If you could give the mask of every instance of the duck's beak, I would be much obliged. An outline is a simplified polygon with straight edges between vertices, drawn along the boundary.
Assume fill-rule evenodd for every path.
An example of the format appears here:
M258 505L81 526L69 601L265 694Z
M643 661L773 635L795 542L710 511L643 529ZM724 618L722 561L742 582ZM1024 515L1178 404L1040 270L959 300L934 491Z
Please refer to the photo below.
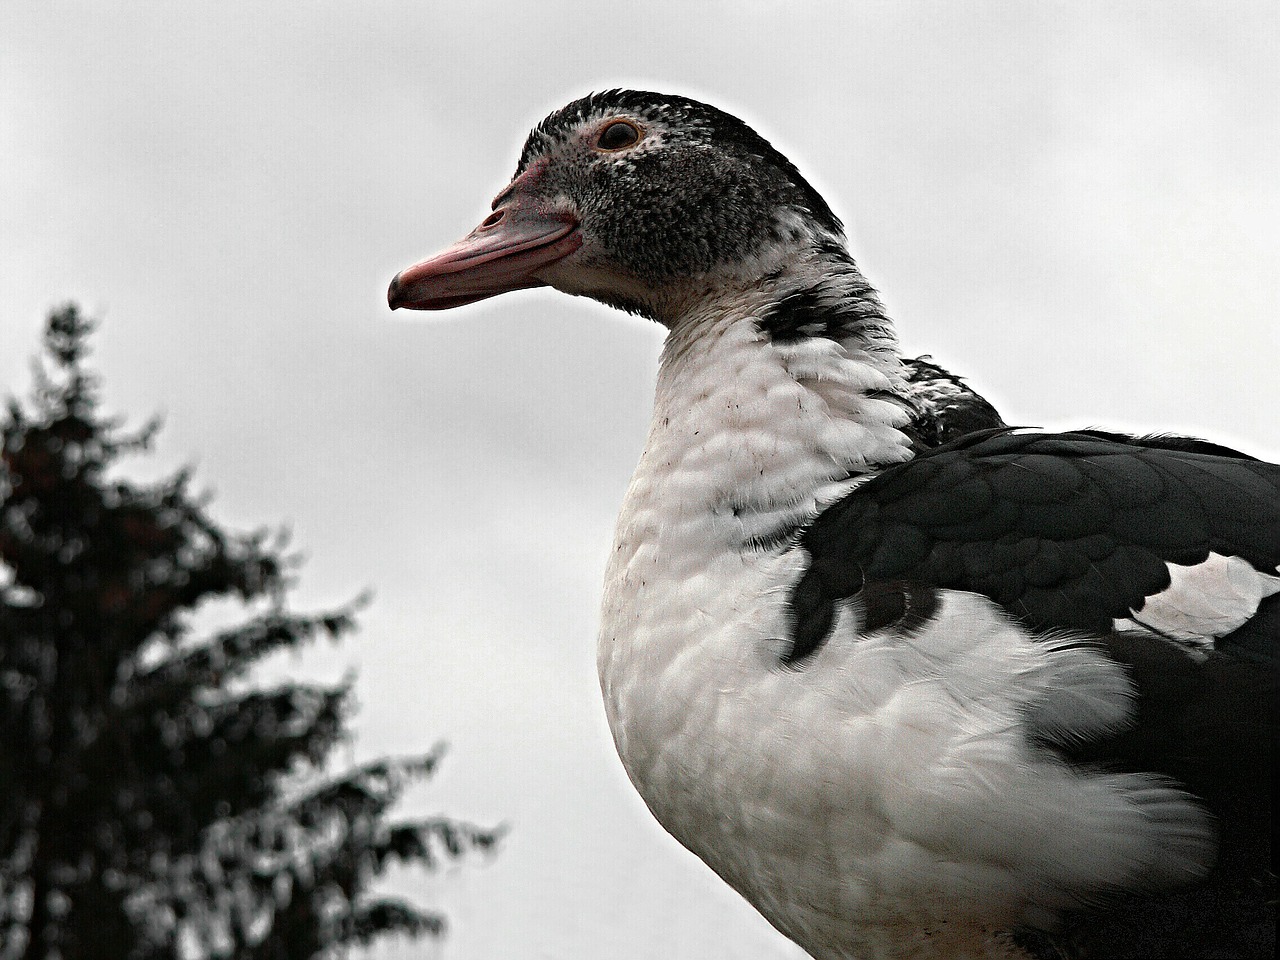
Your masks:
M448 309L514 290L545 285L536 275L543 268L568 256L583 244L577 222L565 215L542 212L509 189L500 196L493 213L467 236L432 257L400 272L389 285L388 298L389 307L423 310Z

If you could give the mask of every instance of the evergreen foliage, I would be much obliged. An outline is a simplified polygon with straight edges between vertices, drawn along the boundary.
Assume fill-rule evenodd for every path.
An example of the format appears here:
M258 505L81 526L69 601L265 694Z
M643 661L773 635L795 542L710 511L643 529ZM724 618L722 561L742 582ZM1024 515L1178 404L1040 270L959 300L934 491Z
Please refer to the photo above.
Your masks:
M31 402L10 401L3 421L0 469L0 960L311 960L392 933L439 933L443 920L408 903L372 894L370 884L394 861L433 867L443 858L494 845L497 834L446 819L390 822L390 809L412 778L430 774L440 754L374 762L332 778L323 773L329 753L343 740L350 709L350 679L337 687L291 682L264 688L247 675L265 655L323 637L338 639L354 629L354 605L321 614L291 613L286 602L293 567L280 536L227 533L208 516L206 499L192 494L187 470L148 485L120 478L118 460L148 451L157 423L132 431L101 413L97 378L84 367L92 322L70 305L50 316ZM232 601L243 622L197 637L192 615L208 601Z

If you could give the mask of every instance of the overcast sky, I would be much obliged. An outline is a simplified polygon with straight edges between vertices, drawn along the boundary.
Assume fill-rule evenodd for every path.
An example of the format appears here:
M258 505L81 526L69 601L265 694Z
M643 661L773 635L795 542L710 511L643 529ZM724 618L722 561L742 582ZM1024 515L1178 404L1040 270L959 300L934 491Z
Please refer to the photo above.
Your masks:
M345 759L424 749L443 738L452 749L436 780L412 794L406 813L443 812L512 830L496 858L402 886L451 915L445 958L792 959L799 954L653 822L625 779L606 732L593 663L596 610L613 517L643 440L661 331L654 325L548 291L525 291L444 314L389 314L384 293L392 274L472 229L512 172L525 132L547 112L595 88L631 86L695 95L742 116L799 165L849 225L855 255L897 319L904 345L964 374L1016 424L1186 431L1278 459L1277 187L1280 6L1274 3L669 2L642 3L60 3L7 1L0 9L0 394L23 393L47 309L72 298L103 320L95 357L110 409L167 423L145 475L193 462L223 524L242 529L286 521L307 557L298 604L333 605L370 586L377 592L358 638L275 667L325 679L359 669L357 739ZM422 955L403 946L378 951L384 960Z

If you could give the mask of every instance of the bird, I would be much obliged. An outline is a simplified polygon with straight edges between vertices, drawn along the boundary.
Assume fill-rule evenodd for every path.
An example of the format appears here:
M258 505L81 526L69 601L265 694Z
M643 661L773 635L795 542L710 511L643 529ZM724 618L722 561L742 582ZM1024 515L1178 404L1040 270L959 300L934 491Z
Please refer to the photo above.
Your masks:
M1223 445L1175 434L1132 436L1093 429L1056 433L1011 425L965 381L928 359L903 358L887 309L850 254L842 222L791 161L741 119L689 97L617 88L591 94L554 111L528 133L513 177L470 235L396 275L387 294L391 309L446 310L519 289L546 286L652 319L666 328L649 432L621 508L605 575L596 660L609 728L626 773L660 824L750 902L771 924L818 960L1273 956L1276 894L1270 843L1280 616L1280 468Z

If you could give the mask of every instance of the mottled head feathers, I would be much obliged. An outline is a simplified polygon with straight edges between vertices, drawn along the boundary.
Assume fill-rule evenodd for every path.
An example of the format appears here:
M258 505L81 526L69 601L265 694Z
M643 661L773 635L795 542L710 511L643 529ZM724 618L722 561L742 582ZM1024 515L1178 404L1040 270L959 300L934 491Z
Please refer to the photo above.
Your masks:
M515 176L534 171L542 195L570 203L581 221L601 269L619 270L643 284L659 284L668 279L695 277L745 261L780 243L817 247L842 246L842 225L823 198L787 159L745 123L709 105L683 97L637 91L611 90L581 98L553 113L532 130L524 146ZM601 150L598 137L613 117L631 121L640 131L639 141L619 151ZM596 296L628 309L635 306L593 292Z

